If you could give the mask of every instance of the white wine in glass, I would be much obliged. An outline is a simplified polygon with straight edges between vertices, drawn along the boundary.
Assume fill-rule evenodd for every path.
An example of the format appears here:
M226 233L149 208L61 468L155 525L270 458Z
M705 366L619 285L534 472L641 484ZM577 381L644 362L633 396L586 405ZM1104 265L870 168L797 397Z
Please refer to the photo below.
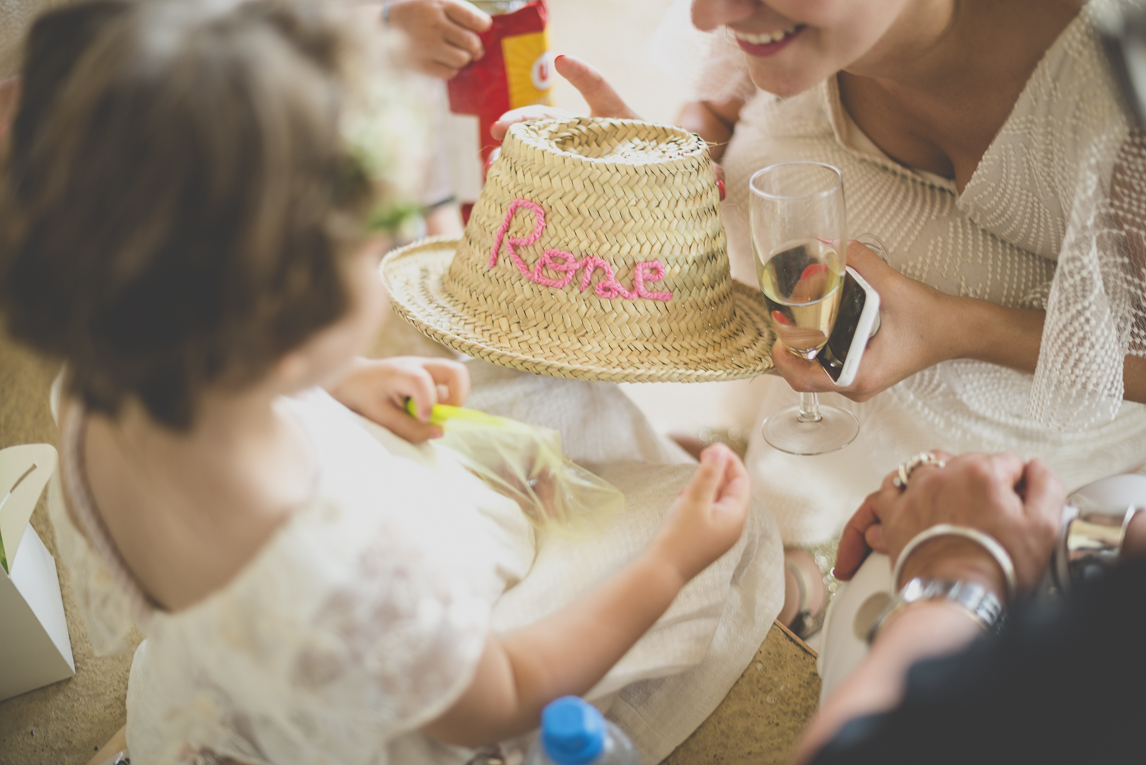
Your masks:
M756 257L757 274L777 336L789 351L806 359L814 359L821 348L826 344L837 315L842 289L844 269L834 243L813 239L805 239L780 244L772 254Z
M846 215L840 170L828 165L810 162L792 162L767 167L754 174L750 181L750 222L756 271L778 339L792 354L813 360L828 340L837 317L846 269ZM859 432L858 422L850 412L834 407L820 406L815 393L801 393L799 406L786 408L767 418L762 425L763 438L776 449L799 455L814 455L838 450L851 442Z

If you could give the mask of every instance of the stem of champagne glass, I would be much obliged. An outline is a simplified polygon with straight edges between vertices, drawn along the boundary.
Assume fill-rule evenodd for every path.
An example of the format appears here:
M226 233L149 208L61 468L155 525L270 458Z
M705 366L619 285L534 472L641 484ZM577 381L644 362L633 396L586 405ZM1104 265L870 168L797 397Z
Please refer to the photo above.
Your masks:
M800 405L800 410L797 418L799 422L818 422L823 418L819 411L818 401L818 397L816 393L806 393L802 392L799 397Z

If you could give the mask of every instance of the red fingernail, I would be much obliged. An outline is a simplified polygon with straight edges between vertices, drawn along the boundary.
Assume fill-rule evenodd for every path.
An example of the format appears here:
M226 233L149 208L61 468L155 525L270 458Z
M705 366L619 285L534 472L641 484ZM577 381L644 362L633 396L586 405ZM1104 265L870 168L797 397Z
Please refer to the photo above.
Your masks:
M724 181L719 178L716 182L719 193L719 199L722 203L726 197L726 187Z
M816 275L824 273L828 270L828 264L810 264L803 271L800 278L802 280L808 279Z
M559 60L565 56L565 54L558 54L554 59L554 63Z
M771 314L773 321L784 326L793 326L793 322L784 314L780 311L774 309Z

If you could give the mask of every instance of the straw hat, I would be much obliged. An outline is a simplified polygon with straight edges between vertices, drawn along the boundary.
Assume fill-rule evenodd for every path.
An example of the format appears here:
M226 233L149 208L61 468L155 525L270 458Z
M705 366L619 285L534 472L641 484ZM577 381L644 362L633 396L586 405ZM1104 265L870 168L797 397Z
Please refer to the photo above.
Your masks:
M717 191L706 144L698 137L678 128L627 120L578 118L523 123L512 126L460 240L430 239L393 251L381 265L397 312L430 337L465 354L529 372L586 380L699 382L754 377L770 370L773 335L761 292L731 279Z

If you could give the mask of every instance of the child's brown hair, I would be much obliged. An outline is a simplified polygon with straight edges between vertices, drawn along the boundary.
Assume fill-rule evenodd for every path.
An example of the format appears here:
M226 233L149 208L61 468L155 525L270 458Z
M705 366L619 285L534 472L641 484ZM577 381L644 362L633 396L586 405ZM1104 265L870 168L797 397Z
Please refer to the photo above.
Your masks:
M353 46L347 34L319 5L263 0L243 4L160 0L96 0L53 12L37 21L28 41L21 107L14 123L0 195L0 304L13 337L69 362L69 389L91 409L114 415L127 398L138 398L155 420L177 430L192 425L197 397L210 385L241 385L264 375L278 358L345 313L347 300L340 259L363 235L361 222L375 203L376 187L342 137L339 124L350 97L347 70Z

